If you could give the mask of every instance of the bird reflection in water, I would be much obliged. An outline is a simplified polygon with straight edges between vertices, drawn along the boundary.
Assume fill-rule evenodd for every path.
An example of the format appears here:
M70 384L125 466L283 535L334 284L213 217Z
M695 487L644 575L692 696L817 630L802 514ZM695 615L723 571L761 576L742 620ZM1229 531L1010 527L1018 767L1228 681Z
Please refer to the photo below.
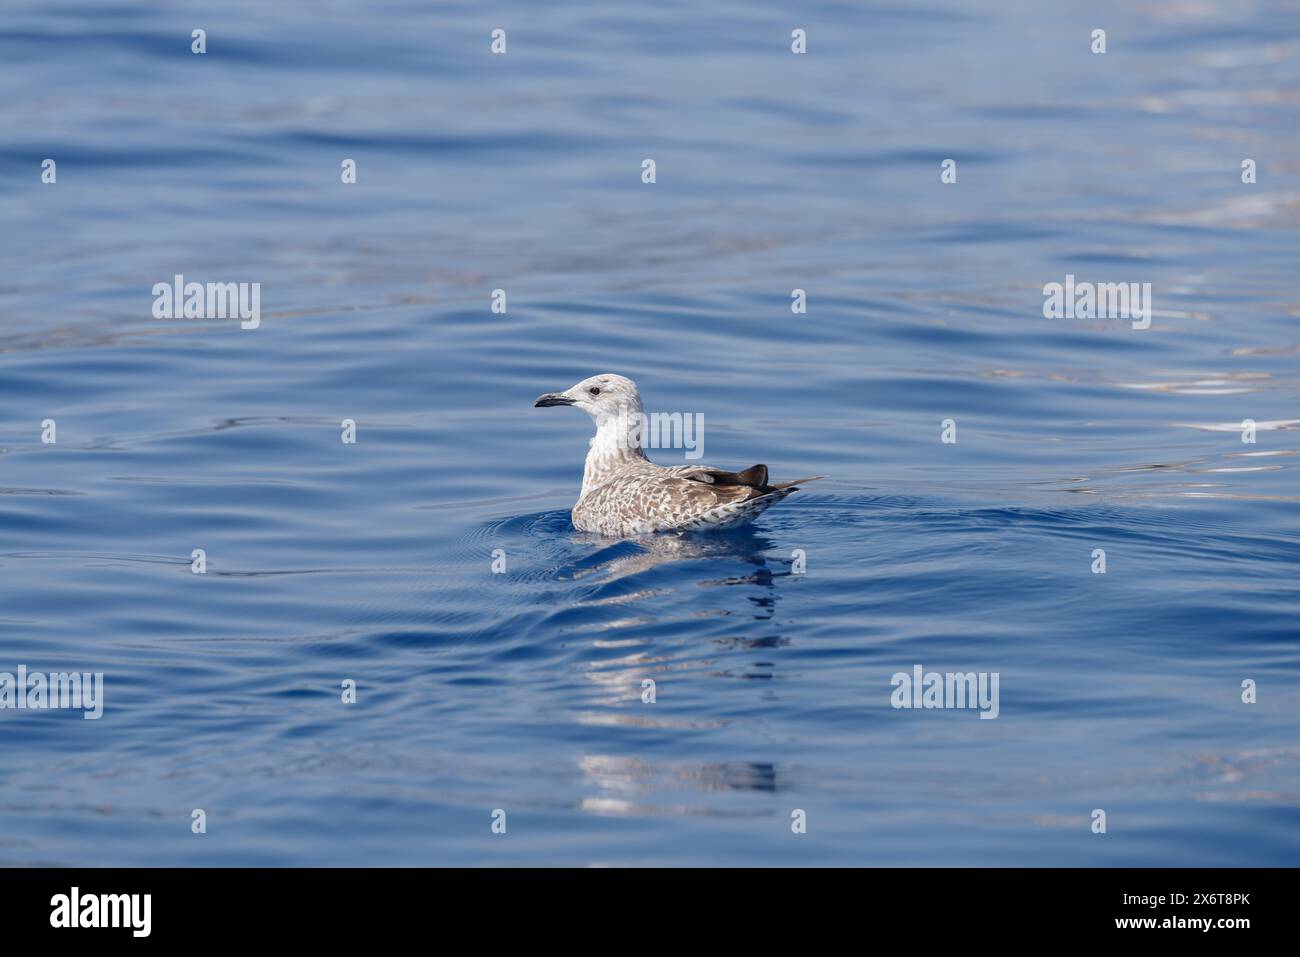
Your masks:
M789 561L781 558L772 540L750 526L729 531L703 534L662 534L610 543L608 538L578 533L571 538L576 545L599 547L580 567L571 568L572 578L603 586L646 574L667 563L706 561L712 571L720 561L753 566L749 572L697 580L698 587L751 586L761 594L744 594L752 620L769 621L775 613L780 580L792 574ZM700 657L702 642L678 641L660 651L646 648L656 640L640 628L657 622L650 613L606 622L603 634L592 643L595 648L629 648L627 655L587 662L585 675L600 690L592 704L600 708L577 714L579 724L595 727L619 726L686 731L722 727L727 721L658 710L647 700L671 671L707 669L719 677L751 677L718 671L717 657ZM577 759L584 776L599 792L582 800L581 809L600 814L694 814L707 812L690 804L672 801L647 801L639 797L651 792L710 791L776 791L781 783L776 766L768 762L658 763L639 757L589 753ZM710 638L705 652L720 646L728 651L776 647L789 642L782 636L731 636ZM652 588L590 598L585 604L672 603L671 593ZM728 610L695 610L694 616L728 615ZM760 662L761 670L770 678L771 662ZM709 813L750 814L754 811L715 811ZM610 632L623 630L628 637L610 637Z
M713 581L701 581L700 585L721 584L758 584L771 589L773 576L766 553L775 549L774 542L750 526L732 530L695 533L663 533L622 540L612 546L608 537L578 533L572 536L573 543L580 546L593 545L602 549L592 555L589 564L572 572L575 580L598 574L602 583L612 582L674 562L707 559L732 559L756 566L757 570L752 575Z
M740 792L774 794L789 788L785 772L769 762L669 762L654 764L637 758L602 755L583 756L579 763L585 780L600 792L581 799L578 806L581 810L597 814L704 816L721 817L762 817L778 813L772 807L692 802L690 793Z

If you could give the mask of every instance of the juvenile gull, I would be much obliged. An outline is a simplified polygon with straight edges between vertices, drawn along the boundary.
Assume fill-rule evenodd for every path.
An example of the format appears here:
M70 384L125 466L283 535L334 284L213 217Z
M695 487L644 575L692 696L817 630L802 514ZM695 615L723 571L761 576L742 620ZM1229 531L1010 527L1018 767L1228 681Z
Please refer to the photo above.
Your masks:
M598 426L586 459L581 495L572 512L573 525L581 531L623 537L661 531L735 527L750 521L767 508L796 490L798 485L824 476L768 484L767 466L760 464L736 473L704 466L657 466L648 459L641 445L642 403L633 381L617 374L602 374L586 379L564 392L541 395L533 406L574 406L588 413Z

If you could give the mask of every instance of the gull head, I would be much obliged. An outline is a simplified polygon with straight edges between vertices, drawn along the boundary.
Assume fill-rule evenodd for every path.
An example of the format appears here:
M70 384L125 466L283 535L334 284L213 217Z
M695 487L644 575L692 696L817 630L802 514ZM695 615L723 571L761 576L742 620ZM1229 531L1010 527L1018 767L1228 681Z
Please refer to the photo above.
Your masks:
M543 394L535 400L534 407L564 406L574 406L588 413L598 424L610 420L629 417L642 412L641 400L635 384L632 380L616 374L606 373L587 378L563 392Z

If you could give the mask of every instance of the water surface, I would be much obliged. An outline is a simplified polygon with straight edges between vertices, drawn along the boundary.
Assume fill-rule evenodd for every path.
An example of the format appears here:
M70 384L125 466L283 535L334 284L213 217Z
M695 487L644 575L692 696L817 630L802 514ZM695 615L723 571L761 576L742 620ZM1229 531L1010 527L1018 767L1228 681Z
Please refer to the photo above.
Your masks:
M103 671L106 709L98 722L71 712L0 712L0 864L530 864L1293 865L1300 851L1300 577L1300 301L1297 297L1300 13L1287 2L803 4L495 4L387 2L111 4L17 0L0 15L0 669ZM590 424L575 410L530 408L533 397L606 370L634 377L651 409L704 415L704 462L732 468L766 461L776 478L829 473L740 533L617 543L575 532L569 519ZM262 323L153 319L151 287L180 273L193 280L262 283ZM914 667L1000 674L1000 713L894 710L889 679ZM1065 279L1153 284L1153 323L1044 319L1042 287ZM792 28L808 30L808 55L789 52ZM489 53L492 28L507 29L508 54ZM1107 29L1108 53L1088 51L1095 27ZM207 54L189 52L193 28L207 30ZM808 314L791 313L792 289L807 290ZM57 184L39 182L44 158L57 159ZM1258 183L1241 183L1242 159L1257 160ZM507 314L489 311L494 288L507 290ZM192 809L206 810L207 834L191 834ZM657 183L640 182L642 159L656 159ZM945 158L957 159L957 183L939 182Z

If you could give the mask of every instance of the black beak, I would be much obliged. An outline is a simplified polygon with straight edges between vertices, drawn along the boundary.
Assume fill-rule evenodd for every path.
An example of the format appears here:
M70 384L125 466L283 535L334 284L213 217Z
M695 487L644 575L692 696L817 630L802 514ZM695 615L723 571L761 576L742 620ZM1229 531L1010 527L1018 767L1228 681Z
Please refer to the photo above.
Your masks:
M534 403L534 407L570 406L575 404L575 400L561 394L553 393L548 393L538 397Z

